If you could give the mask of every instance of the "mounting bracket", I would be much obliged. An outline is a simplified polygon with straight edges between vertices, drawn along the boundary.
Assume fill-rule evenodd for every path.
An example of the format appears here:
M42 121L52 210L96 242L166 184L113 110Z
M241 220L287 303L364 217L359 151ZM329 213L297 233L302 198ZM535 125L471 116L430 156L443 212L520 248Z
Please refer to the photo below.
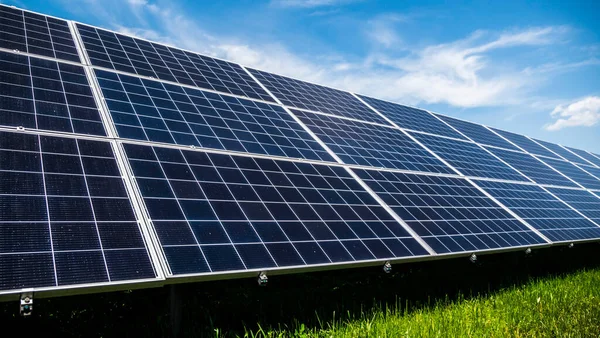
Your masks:
M21 316L26 317L31 315L32 314L33 306L33 292L25 292L20 294L20 307L19 312Z

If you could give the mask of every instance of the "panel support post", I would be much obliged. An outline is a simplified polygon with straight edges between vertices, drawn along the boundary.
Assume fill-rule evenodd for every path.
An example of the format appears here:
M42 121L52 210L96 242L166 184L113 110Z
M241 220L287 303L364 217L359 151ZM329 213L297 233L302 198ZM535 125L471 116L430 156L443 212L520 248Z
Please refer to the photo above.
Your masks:
M180 337L182 314L182 310L183 306L181 288L179 285L173 284L169 286L169 293L170 320L171 332L173 338Z

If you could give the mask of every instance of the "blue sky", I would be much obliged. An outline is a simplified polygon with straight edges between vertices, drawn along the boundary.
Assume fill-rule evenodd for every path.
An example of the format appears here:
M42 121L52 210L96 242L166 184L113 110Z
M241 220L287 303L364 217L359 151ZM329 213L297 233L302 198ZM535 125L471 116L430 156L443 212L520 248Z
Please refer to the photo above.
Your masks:
M600 1L530 1L526 4L508 1L461 3L449 6L446 1L421 1L410 4L400 1L338 0L202 1L180 0L56 0L34 1L0 0L3 3L136 35L231 60L269 71L418 107L558 143L600 153Z

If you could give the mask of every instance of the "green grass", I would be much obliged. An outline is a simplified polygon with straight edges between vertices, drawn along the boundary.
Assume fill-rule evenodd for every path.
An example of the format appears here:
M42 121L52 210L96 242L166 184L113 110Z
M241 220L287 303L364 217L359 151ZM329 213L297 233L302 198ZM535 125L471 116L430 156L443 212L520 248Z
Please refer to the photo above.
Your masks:
M453 300L448 299L435 301L431 304L414 307L398 301L393 305L380 306L376 305L356 315L342 314L316 328L308 328L298 321L286 328L262 328L258 324L258 329L246 330L245 337L600 337L600 269L577 272L566 276L535 280L526 284L475 297L459 297ZM214 333L219 336L218 330Z

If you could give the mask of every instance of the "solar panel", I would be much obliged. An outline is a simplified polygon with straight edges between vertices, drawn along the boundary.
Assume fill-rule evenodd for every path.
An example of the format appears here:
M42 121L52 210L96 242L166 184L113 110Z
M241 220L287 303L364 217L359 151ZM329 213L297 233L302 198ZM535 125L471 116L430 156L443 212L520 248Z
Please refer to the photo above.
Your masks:
M595 178L600 180L600 168L595 167L587 165L577 165L577 167L581 169L594 176ZM599 190L600 190L600 189L596 189Z
M105 136L106 134L91 90L83 68L79 66L16 54L4 52L0 52L0 125L25 128Z
M362 103L351 94L347 92L290 78L253 69L247 69L276 97L285 105L290 107L303 109L356 119L369 122L374 122L384 124L389 124L385 119Z
M53 18L4 6L0 4L0 48L4 48L23 52L76 62L80 62L80 58L77 52L73 38L67 23L67 21Z
M600 199L590 192L583 190L579 190L559 188L548 188L549 191L563 201L580 212L598 225L600 225Z
M318 136L344 163L398 169L439 173L455 173L452 170L407 136L397 129L324 115L294 110L291 111Z
M585 172L573 164L568 162L543 158L544 162L579 184L584 187L590 189L596 189L600 190L600 181L596 178Z
M533 141L525 136L493 128L492 129L496 132L508 140L512 142L527 152L533 154L540 155L553 158L560 159L560 157L543 147Z
M442 115L436 114L436 116L440 118L450 125L455 128L475 142L486 145L489 145L514 150L519 150L516 147L492 132L482 125L452 118Z
M280 106L223 95L105 71L96 70L98 81L116 128L119 137L123 138L228 150L269 155L329 161L335 160Z
M353 169L365 182L375 192L428 244L439 254L443 253L484 250L546 243L536 234L464 179L448 177L430 176L392 172Z
M597 166L600 167L600 157L597 157L590 153L586 151L573 148L569 147L564 147L573 152L577 155L583 158Z
M80 34L89 58L92 65L140 75L221 92L267 101L274 102L270 95L261 88L244 70L240 65L171 47L84 25L77 23L77 28Z
M141 193L173 275L199 274L221 271L241 271L245 270L419 256L428 254L380 204L355 181L344 168L304 163L218 154L125 144L124 147Z
M536 142L540 144L566 160L579 164L583 164L587 165L591 164L589 162L564 148L557 144L552 143L534 139L532 139Z
M464 140L465 138L457 132L426 111L372 98L365 96L359 95L365 102L397 124L399 127L412 130L450 137Z
M422 134L412 134L415 138L466 176L470 176L522 181L527 179L488 153L484 149L473 143L444 138Z
M110 143L104 142L6 132L0 132L0 291L37 287L52 287L96 283L113 283L157 278L130 202Z
M590 239L600 237L600 228L579 214L538 186L521 184L486 181L475 182L533 227L538 230L552 241L559 242Z
M492 148L487 149L491 152L535 182L539 184L574 187L578 187L577 185L568 179L529 154Z

